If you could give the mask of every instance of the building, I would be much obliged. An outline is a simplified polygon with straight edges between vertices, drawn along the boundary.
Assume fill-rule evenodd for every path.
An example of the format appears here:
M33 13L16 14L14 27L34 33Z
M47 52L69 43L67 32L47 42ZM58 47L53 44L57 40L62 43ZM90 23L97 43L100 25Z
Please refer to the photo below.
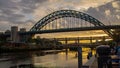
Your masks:
M14 42L19 42L19 39L18 28L17 26L12 26L11 29L11 41Z
M20 42L26 42L27 38L27 35L21 35L19 39L20 39ZM20 28L20 32L26 32L26 29L24 28Z

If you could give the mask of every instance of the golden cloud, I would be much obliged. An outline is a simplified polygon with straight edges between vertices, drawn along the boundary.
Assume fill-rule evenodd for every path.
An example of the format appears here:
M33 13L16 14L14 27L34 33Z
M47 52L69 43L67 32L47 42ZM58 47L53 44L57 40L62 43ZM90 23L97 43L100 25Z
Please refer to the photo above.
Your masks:
M116 1L112 3L112 5L114 8L118 8L119 10L120 7L118 1Z

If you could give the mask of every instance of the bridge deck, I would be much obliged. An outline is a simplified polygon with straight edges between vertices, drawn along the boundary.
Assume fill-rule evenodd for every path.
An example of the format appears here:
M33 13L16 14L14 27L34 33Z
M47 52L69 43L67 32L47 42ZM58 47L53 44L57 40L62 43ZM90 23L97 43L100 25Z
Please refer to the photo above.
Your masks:
M70 28L63 28L59 29L45 30L33 31L23 32L19 32L20 35L27 35L25 34L29 35L30 33L30 35L35 34L41 34L45 33L43 34L48 33L52 33L63 32L67 32L78 31L82 31L95 30L101 30L114 29L120 29L120 25L107 25L105 26L90 27L84 27Z

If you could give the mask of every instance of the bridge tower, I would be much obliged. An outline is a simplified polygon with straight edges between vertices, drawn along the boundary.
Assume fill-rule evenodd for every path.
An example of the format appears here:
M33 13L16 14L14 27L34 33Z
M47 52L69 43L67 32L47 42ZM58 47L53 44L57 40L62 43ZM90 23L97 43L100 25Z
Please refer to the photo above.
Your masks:
M18 28L17 26L12 26L11 29L11 42L19 42L19 39Z
M20 41L21 42L25 42L27 38L27 35L20 35L20 39L19 37ZM20 32L26 32L26 29L24 28L20 28Z

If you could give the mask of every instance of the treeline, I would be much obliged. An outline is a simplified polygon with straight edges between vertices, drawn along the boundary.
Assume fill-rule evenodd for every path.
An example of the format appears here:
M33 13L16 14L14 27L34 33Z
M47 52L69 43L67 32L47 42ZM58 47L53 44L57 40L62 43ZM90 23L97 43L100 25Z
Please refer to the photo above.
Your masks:
M29 43L33 43L37 45L44 46L58 46L62 44L62 43L56 40L54 40L43 38L33 38L35 39L30 39L26 42Z

